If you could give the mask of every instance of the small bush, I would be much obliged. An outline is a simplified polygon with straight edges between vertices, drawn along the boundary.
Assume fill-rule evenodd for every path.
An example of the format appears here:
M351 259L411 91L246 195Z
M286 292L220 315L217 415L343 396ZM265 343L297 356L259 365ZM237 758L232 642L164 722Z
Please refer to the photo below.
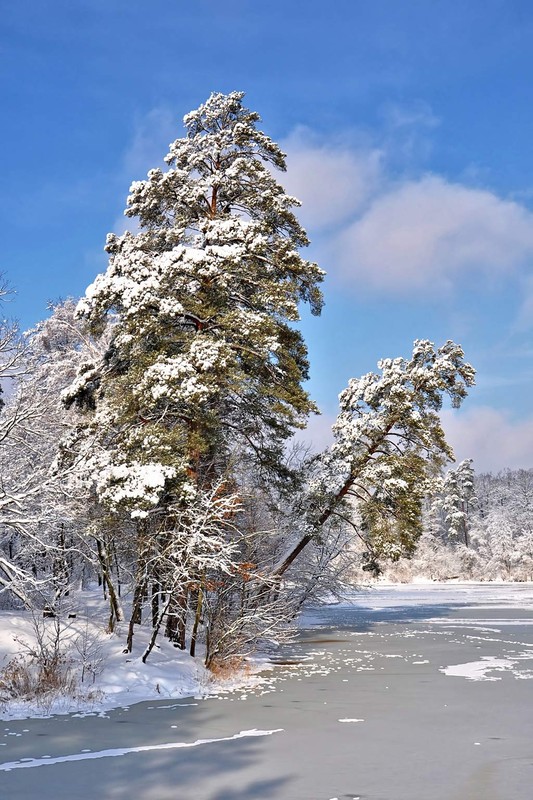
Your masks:
M16 656L10 660L6 666L0 673L0 702L5 702L11 699L29 696L32 691L32 677L27 665L21 656Z
M91 634L88 627L74 640L66 640L70 647L65 647L65 631L59 617L48 619L42 619L34 615L32 625L34 634L31 640L17 639L22 651L12 658L0 672L0 704L4 705L15 700L31 702L45 709L49 709L56 700L67 698L81 702L96 702L103 694L97 690L85 690L79 687L88 676L94 682L97 674L102 671L104 660L102 643L99 637Z
M39 663L34 657L19 655L10 660L6 666L0 673L0 700L4 702L15 699L26 700L37 700L44 699L48 696L54 696L61 694L72 696L76 692L77 682L76 677L72 671L70 660L62 654L57 654L57 657L44 663Z
M215 679L222 680L228 680L232 678L237 674L241 675L249 671L249 667L246 667L243 656L233 656L228 658L213 659L210 663L208 669Z
M105 655L101 636L97 633L93 633L86 623L85 629L73 640L73 646L77 654L76 661L81 673L80 678L82 684L89 677L95 682L96 678L103 670L105 663Z

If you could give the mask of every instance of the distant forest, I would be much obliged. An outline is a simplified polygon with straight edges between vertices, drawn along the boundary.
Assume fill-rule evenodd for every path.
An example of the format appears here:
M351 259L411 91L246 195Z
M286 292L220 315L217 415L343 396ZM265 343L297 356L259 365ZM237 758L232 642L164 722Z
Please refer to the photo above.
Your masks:
M387 577L393 580L409 581L417 577L425 577L434 580L457 578L467 580L533 581L533 469L505 470L496 474L488 473L475 474L469 459L447 473L438 492L426 500L423 518L423 532L411 558L401 558L383 568Z

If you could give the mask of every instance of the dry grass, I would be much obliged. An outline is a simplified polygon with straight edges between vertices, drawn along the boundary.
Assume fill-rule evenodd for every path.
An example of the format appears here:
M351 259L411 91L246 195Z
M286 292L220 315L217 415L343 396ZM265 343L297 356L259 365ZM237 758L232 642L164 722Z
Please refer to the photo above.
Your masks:
M64 629L59 619L41 619L33 614L32 619L33 635L25 639L15 638L21 649L19 653L10 659L0 672L0 705L5 705L13 701L29 702L45 710L51 707L56 700L69 699L82 702L97 701L101 693L97 690L88 690L80 686L86 677L92 677L93 684L97 674L101 671L103 662L101 642L86 630L72 642L64 640Z
M208 668L215 679L224 681L235 677L237 674L242 675L246 675L250 673L250 668L246 663L243 656L233 656L225 659L216 660L216 659L211 662Z
M33 659L19 655L11 659L6 666L0 673L0 706L6 705L10 701L15 700L32 703L44 711L49 710L56 700L68 698L84 704L88 702L98 702L102 697L102 692L96 689L86 690L82 689L79 684L79 679L70 660L60 655L55 663L48 663L45 668L35 663Z
M19 655L10 660L6 666L0 673L0 700L5 701L15 699L28 700L40 698L50 694L64 694L72 696L76 692L77 682L76 677L72 670L70 661L59 653L56 658L49 660L44 664L40 664L34 659Z

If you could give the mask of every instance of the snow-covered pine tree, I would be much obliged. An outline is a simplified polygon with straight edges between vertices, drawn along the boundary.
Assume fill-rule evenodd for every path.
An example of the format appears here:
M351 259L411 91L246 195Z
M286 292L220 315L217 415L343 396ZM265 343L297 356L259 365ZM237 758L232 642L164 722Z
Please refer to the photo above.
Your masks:
M448 535L453 539L461 538L465 546L469 545L468 527L469 523L469 515L476 503L474 477L474 471L471 459L466 459L459 464L456 469L449 469L443 480L443 487L440 502Z
M111 321L112 342L103 362L84 366L65 399L88 411L84 436L96 443L86 465L99 501L111 514L126 511L137 521L137 599L145 596L149 582L156 593L171 594L166 633L184 646L183 614L187 603L187 584L199 586L201 570L188 561L189 574L177 582L161 567L170 548L179 561L173 542L182 540L186 506L197 507L199 492L209 496L214 486L236 497L232 459L248 459L255 474L272 480L287 479L283 456L284 442L316 408L301 385L308 375L307 351L301 335L292 325L299 317L298 304L308 302L313 313L320 313L322 271L299 254L308 241L292 210L299 202L284 193L271 169L285 170L284 156L277 145L256 127L259 116L242 106L243 92L213 94L200 108L185 117L186 136L170 144L166 170L151 169L146 180L132 184L125 214L138 220L138 231L108 237L109 268L88 289L79 307L96 335Z

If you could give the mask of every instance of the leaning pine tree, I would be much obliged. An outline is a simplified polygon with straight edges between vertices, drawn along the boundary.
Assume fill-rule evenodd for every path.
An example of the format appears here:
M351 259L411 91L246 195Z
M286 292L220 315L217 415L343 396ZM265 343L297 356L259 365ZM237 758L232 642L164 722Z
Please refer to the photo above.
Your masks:
M402 555L411 555L422 530L422 508L424 497L433 491L436 476L447 462L453 459L453 452L446 440L439 415L444 398L448 397L453 408L460 406L475 378L475 371L465 360L462 348L450 340L438 349L428 340L417 340L410 358L384 359L378 363L380 374L369 373L358 379L352 379L339 397L340 410L333 428L334 442L330 448L310 461L307 491L298 499L300 524L290 544L273 573L279 580L290 569L294 561L314 542L327 536L328 529L346 529L365 543L368 570L379 573L379 558L396 560Z
M127 645L131 650L134 625L141 620L142 604L150 597L154 640L161 627L180 647L185 647L187 613L194 619L193 648L201 612L200 605L211 576L231 575L254 568L241 566L236 534L243 502L233 468L234 458L245 459L259 478L282 484L290 477L284 466L284 444L316 408L301 385L308 375L307 353L301 334L291 325L299 319L298 304L308 302L314 314L320 314L322 271L298 252L308 241L292 210L299 202L287 195L273 176L272 167L285 170L284 154L257 126L258 115L242 107L242 92L212 95L204 105L184 118L187 135L171 144L166 170L151 169L146 180L132 184L125 214L137 220L138 232L108 237L109 267L88 289L78 308L96 336L111 326L111 343L103 362L85 364L63 399L85 412L77 432L68 445L83 454L87 480L93 483L97 509L94 525L126 533L134 578L134 600ZM108 581L113 568L105 551L100 554Z

